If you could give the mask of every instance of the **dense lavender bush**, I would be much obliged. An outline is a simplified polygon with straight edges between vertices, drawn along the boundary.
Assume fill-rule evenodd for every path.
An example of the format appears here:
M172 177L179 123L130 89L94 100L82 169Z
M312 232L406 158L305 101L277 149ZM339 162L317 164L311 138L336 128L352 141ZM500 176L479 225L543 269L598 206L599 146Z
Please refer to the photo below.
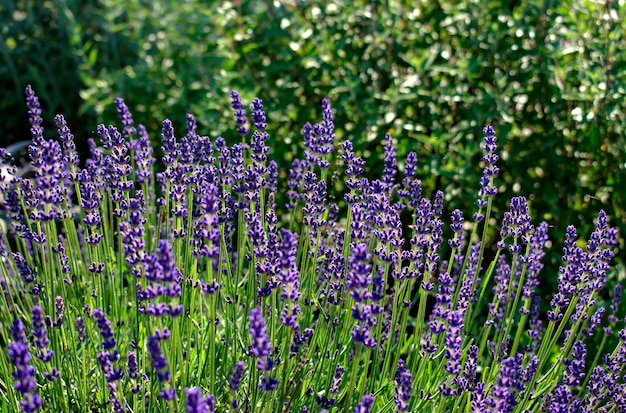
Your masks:
M335 143L332 109L324 100L322 122L303 126L304 158L295 160L285 177L268 155L269 136L262 102L256 98L251 105L251 124L245 106L235 91L231 94L236 126L243 142L228 148L224 139L198 135L194 117L188 114L185 134L177 139L171 121L162 122L162 172L155 173L155 160L146 129L135 123L122 99L115 100L123 128L100 125L97 129L99 144L90 140L91 156L82 167L75 152L74 139L62 116L56 118L60 141L43 139L38 99L30 87L26 89L32 139L29 153L36 172L32 179L16 177L10 154L0 151L7 173L1 187L9 229L0 239L2 260L0 398L4 411L210 412L214 411L317 412L461 411L468 412L571 412L626 411L624 367L626 360L626 330L616 314L622 291L618 284L609 310L596 306L596 298L604 286L617 234L600 210L595 230L585 242L568 226L558 287L543 319L537 289L548 237L547 223L533 224L525 197L512 198L500 225L500 239L494 243L495 256L486 254L493 198L497 195L498 160L495 130L484 127L484 171L474 211L445 211L442 192L426 197L416 174L417 157L409 153L400 178L392 136L386 136L383 176L373 181L361 177L366 163L354 153L350 142ZM277 179L288 179L287 210L276 210ZM587 344L594 335L605 336L595 356L586 364ZM449 236L444 236L444 217L450 214ZM410 227L403 227L401 215L410 217ZM343 191L343 199L329 195Z

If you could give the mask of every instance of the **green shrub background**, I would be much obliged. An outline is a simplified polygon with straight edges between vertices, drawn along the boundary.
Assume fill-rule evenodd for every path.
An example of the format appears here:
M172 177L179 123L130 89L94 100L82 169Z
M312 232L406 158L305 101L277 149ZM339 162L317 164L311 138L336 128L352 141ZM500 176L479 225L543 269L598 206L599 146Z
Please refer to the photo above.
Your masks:
M460 208L469 216L479 186L482 126L491 122L499 135L501 195L496 198L496 216L501 216L511 196L524 195L530 198L534 221L547 220L551 226L551 239L559 246L567 224L574 224L582 235L590 233L598 209L605 209L622 234L617 268L609 285L625 279L623 235L626 231L626 125L625 121L626 67L626 7L615 1L394 1L241 1L163 0L25 0L0 3L0 116L3 126L2 147L29 137L23 90L30 82L41 99L47 136L54 137L53 114L63 113L76 136L77 146L85 157L87 137L94 137L97 123L119 123L112 99L123 96L137 123L145 123L155 144L160 138L161 120L169 117L180 132L184 127L185 113L195 113L200 133L236 140L228 94L235 88L247 102L257 96L263 99L267 113L273 156L285 174L292 158L299 153L301 125L321 118L320 101L326 96L332 101L338 138L352 140L358 153L368 159L381 159L367 174L374 176L382 171L381 138L390 131L397 140L400 160L411 150L418 152L426 195L439 188L445 192L447 209ZM545 292L554 290L560 255L558 250L548 257L548 271L543 272Z

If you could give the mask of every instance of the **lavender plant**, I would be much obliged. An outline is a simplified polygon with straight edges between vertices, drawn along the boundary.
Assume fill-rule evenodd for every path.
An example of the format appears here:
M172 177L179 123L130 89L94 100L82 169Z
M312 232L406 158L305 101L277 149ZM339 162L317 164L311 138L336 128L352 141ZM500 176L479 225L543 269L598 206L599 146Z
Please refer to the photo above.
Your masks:
M0 320L0 395L2 411L254 412L571 412L626 411L626 330L617 313L622 287L615 287L608 322L601 328L605 310L596 301L604 286L618 235L600 210L595 229L586 242L569 226L559 281L546 318L541 318L537 287L548 238L548 224L533 225L525 197L513 198L499 226L492 215L491 202L497 194L497 141L493 127L484 127L484 171L474 211L445 211L443 192L425 198L416 172L417 154L408 154L401 179L392 136L386 136L383 177L372 181L361 177L366 162L354 153L350 142L336 143L331 105L324 99L322 122L303 126L304 157L294 160L287 177L289 203L279 212L274 201L281 170L268 158L270 138L261 99L251 103L251 125L239 94L231 93L236 128L243 141L229 147L224 139L198 135L194 117L188 114L184 136L177 138L171 121L162 122L162 171L158 172L146 128L137 126L122 99L115 100L123 128L101 125L96 129L100 143L90 140L91 156L81 168L71 133L62 116L56 118L61 142L43 139L38 99L30 87L26 90L32 137L29 153L36 172L34 178L3 179L1 187L9 230L0 237L2 298ZM496 224L501 229L493 258L485 260L489 229ZM597 334L604 336L596 356L586 365L587 344ZM1 149L2 162L11 172L12 157ZM444 239L446 214L450 215L450 238ZM411 218L409 229L403 227L401 213ZM328 195L344 190L343 200Z

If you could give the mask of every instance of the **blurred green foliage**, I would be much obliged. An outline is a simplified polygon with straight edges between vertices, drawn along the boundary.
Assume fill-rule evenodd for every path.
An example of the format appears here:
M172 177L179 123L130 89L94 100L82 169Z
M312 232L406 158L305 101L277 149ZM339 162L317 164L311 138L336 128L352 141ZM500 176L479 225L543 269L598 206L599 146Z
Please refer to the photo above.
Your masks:
M268 116L274 157L285 171L298 151L301 125L321 119L320 100L329 96L334 107L338 139L351 139L361 156L381 159L367 174L374 176L382 171L381 138L390 130L397 140L400 159L412 150L419 153L427 195L440 188L446 192L448 209L461 208L469 219L481 171L481 128L488 123L494 124L500 138L501 193L495 206L497 217L507 208L507 199L514 195L529 196L536 220L545 219L553 226L552 238L559 243L568 223L575 224L582 234L590 233L597 210L604 208L624 235L626 231L626 134L624 121L626 84L625 3L612 0L601 2L584 0L560 2L543 0L377 1L266 1L246 0L211 2L200 0L25 0L0 3L0 28L2 60L0 67L0 108L4 129L1 145L29 137L22 92L28 82L39 93L50 136L56 132L50 123L55 112L64 112L77 137L80 150L98 123L118 123L112 99L123 96L138 123L144 123L157 143L162 119L169 117L182 132L186 112L195 113L201 133L235 139L228 95L235 88L248 103L255 95L263 99ZM554 282L558 252L549 257L552 264L548 285Z

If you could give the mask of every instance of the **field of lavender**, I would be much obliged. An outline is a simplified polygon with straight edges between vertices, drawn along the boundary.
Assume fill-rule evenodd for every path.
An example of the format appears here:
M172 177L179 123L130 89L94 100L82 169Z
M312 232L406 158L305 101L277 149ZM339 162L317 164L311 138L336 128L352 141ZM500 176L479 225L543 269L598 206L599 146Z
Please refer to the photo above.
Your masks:
M357 155L350 141L337 139L331 101L323 100L321 121L302 125L303 150L285 171L267 156L275 140L260 98L246 105L235 91L230 94L235 130L241 142L229 146L222 137L199 135L193 114L186 117L186 130L176 132L168 119L162 122L159 164L146 127L136 123L122 98L114 100L121 126L100 124L96 129L98 140L89 139L90 159L79 160L74 138L62 114L54 117L59 138L45 139L38 97L30 86L25 89L32 142L28 151L34 176L19 176L11 154L2 149L3 178L1 188L7 226L0 239L0 301L0 412L434 412L626 412L626 330L619 306L623 289L616 283L607 307L599 306L619 238L604 210L598 213L592 233L578 234L575 226L567 226L564 247L551 245L549 224L533 220L526 197L512 197L503 216L493 216L492 204L498 193L499 154L495 128L484 126L480 180L469 210L447 209L442 191L424 192L415 151L397 160L395 138L389 133L381 144L385 160L380 176L371 179L363 175L367 160ZM547 298L538 293L543 260L549 248L563 251L557 289ZM284 210L275 204L280 180L287 181ZM587 343L599 339L599 343L588 356ZM402 217L408 215L411 225L403 226Z

